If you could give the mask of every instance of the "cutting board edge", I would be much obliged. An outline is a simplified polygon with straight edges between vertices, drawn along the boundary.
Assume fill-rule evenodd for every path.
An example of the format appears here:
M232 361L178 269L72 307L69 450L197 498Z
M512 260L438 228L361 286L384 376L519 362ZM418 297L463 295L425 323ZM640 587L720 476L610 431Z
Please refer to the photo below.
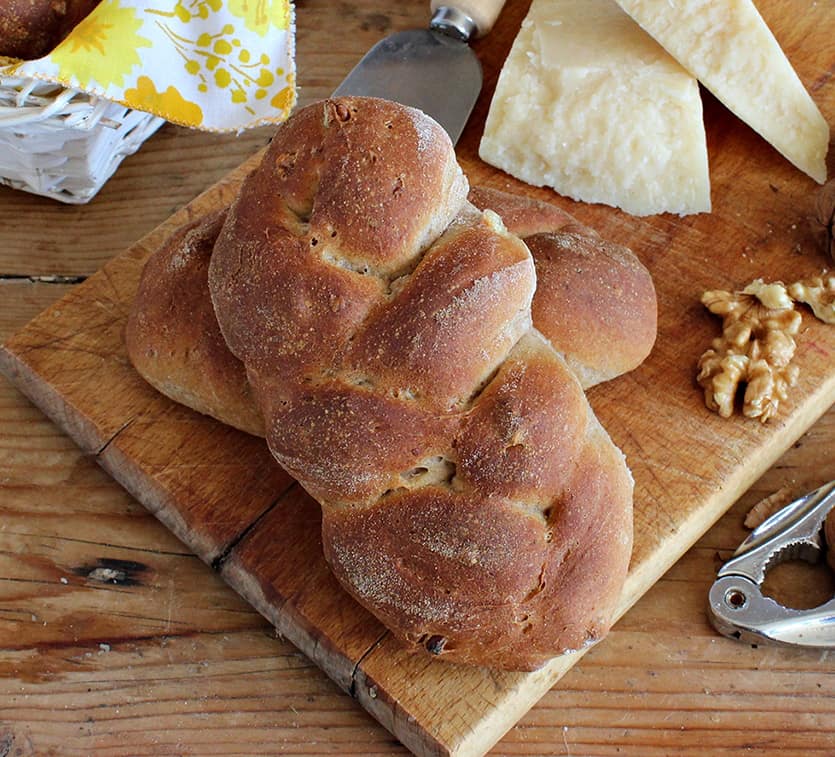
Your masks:
M150 475L144 475L139 467L134 465L130 458L108 444L95 455L96 462L112 479L122 487L182 543L210 568L222 552L222 547L214 546L207 541L195 540L187 541L182 537L188 530L185 522L179 515L178 511L167 503L166 489ZM123 428L130 424L130 420Z
M67 413L67 404L53 387L39 376L35 370L6 344L0 346L0 373L53 423L72 439L84 454L94 455L110 441L101 435L93 421L74 412L71 420ZM19 333L29 328L30 322Z
M477 722L461 740L444 739L443 735L429 726L414 727L419 721L409 714L395 696L376 683L376 697L368 696L371 687L356 684L367 676L362 662L376 651L377 644L355 662L348 660L341 676L328 675L343 689L352 693L362 706L397 738L418 754L483 755L580 659L580 654L567 665L561 657L552 669L549 665L538 672L542 677L526 690L520 685L509 692L504 703L488 712L486 718ZM742 493L835 402L835 374L817 387L790 416L781 434L770 436L762 447L758 465L738 468L736 475L737 480L723 490L721 498L716 498L681 524L681 530L689 535L681 541L682 549L661 563L656 563L652 552L642 565L663 564L663 571L645 572L628 580L625 598L618 612L618 618L666 571L733 502ZM182 541L182 529L160 515L167 511L137 493L141 491L115 474L108 458L108 446L130 422L130 418L110 439L105 439L97 430L94 422L87 418L9 346L0 346L0 369L13 384L88 454L94 455L105 470L137 499ZM310 645L304 644L304 630L300 625L298 638L291 623L278 624L256 604L257 609L303 651ZM202 553L199 545L188 544L208 565L213 555ZM234 582L226 580L235 590L240 589ZM510 707L507 701L516 698L516 704ZM629 591L628 586L636 582L636 588ZM707 511L711 522L703 520Z
M164 238L164 231L172 229L195 214L201 212L205 205L216 200L221 201L227 192L231 192L244 175L248 166L255 163L260 157L260 153L258 153L232 172L220 182L221 186L215 185L207 190L173 215L163 226L156 229L123 253L123 255L143 255L147 254L147 249L138 249L143 245L147 245L149 241L154 241L155 245L148 245L152 248ZM32 368L25 363L20 357L0 346L0 370L10 377L12 384L16 386L60 428L64 430L84 451L90 454L97 454L113 439L97 438L95 444L83 444L78 438L86 438L83 421L89 422L89 419L78 418L78 428L75 432L66 426L71 422L66 413L62 414L56 411L52 412L46 409L36 397L9 374L16 371L19 376L23 370L33 375ZM439 748L446 751L425 752L429 754L445 753L454 754L483 754L482 747L487 741L476 739L474 735L463 739L459 742L454 751L447 750L437 742ZM562 671L559 675L546 683L542 682L543 689L522 712L522 714L551 687L566 671ZM827 407L822 407L817 414L811 412L812 416L807 425L806 420L797 431L797 438L814 422L814 418L824 413ZM508 726L493 740L492 735L488 750L519 718L515 717L511 720L503 716L501 721L508 720ZM835 377L830 377L829 386L830 405L833 400L832 395L835 388ZM794 442L793 438L785 446L777 450L771 462L779 456L781 450L784 450ZM730 504L730 502L716 513L716 518L720 517L722 513ZM45 380L46 391L54 394L54 390ZM643 591L634 597L627 606L627 608L643 594ZM752 475L748 485L757 477ZM652 585L652 579L645 577L648 582ZM404 717L402 722L408 722L408 717ZM32 322L22 329L28 329ZM156 514L152 508L148 508L152 513ZM702 507L701 512L705 511L706 507ZM372 710L364 704L365 709ZM796 424L792 424L793 430ZM85 285L81 284L79 289ZM143 505L147 506L143 500ZM394 734L400 738L397 733ZM676 557L670 564L675 561Z
M299 613L294 611L289 602L285 599L277 606L271 603L260 581L240 566L234 554L221 567L220 574L227 585L239 594L271 624L281 636L290 642L313 662L345 693L352 696L354 674L359 660L355 661L344 655L340 654L335 645L321 635L315 633L315 628ZM376 641L368 649L374 648Z

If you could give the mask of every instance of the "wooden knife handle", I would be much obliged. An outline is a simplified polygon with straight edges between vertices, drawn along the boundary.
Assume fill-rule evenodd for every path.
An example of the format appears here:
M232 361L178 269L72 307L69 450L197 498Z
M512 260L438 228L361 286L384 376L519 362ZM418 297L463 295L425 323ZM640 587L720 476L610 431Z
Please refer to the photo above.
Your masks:
M476 25L476 36L481 37L488 33L493 26L506 0L431 0L431 9L433 13L440 7L454 8L470 17Z

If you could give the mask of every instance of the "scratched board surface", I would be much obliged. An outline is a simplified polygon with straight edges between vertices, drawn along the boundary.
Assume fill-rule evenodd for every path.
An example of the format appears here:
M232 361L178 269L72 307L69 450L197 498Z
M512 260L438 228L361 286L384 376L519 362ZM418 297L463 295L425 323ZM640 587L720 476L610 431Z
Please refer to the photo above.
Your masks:
M377 621L340 590L321 557L319 507L271 460L263 442L204 418L157 395L131 370L122 341L125 321L144 261L176 225L229 202L253 161L247 163L74 290L6 343L0 356L1 367L22 390L180 538L411 749L419 753L479 754L487 750L577 659L563 658L530 675L455 666L406 654ZM620 609L625 611L767 467L835 401L835 331L806 315L798 344L799 384L775 420L764 426L752 421L721 419L707 412L694 379L695 362L719 328L698 302L704 289L740 287L755 278L792 280L820 272L826 264L810 221L816 187L708 95L704 99L715 210L710 215L635 219L610 208L579 204L521 184L478 160L477 146L497 74L527 7L525 2L509 2L492 34L476 46L485 70L485 88L457 151L471 183L513 190L554 201L611 240L631 246L652 272L659 296L659 335L653 354L639 370L588 392L596 413L627 457L635 478L635 550ZM811 5L772 0L758 5L830 124L835 118L835 19L825 3Z

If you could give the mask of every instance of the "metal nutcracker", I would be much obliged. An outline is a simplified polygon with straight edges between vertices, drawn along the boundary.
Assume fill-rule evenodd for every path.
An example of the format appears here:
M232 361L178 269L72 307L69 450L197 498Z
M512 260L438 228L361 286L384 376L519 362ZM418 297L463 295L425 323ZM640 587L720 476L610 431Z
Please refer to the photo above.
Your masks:
M824 520L835 505L835 480L797 499L773 515L753 531L719 572L709 592L710 618L715 628L724 635L749 642L767 642L785 645L822 648L835 648L835 597L818 607L806 610L791 609L762 594L761 589L766 573L775 565L786 560L803 559L813 563L821 559L826 549L823 537Z

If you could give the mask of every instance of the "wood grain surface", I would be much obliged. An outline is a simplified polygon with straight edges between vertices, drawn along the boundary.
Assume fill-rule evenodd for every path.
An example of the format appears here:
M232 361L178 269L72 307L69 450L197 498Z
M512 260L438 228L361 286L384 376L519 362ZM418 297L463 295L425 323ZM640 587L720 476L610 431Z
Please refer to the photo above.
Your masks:
M0 538L0 751L145 753L398 752L390 738L286 644L274 639L265 624L5 383L0 394L0 505L3 511ZM737 753L745 747L799 754L833 753L833 666L826 654L747 647L716 637L704 621L704 596L717 566L742 539L741 514L758 497L786 484L798 492L835 476L831 451L835 425L830 412L623 620L605 643L591 652L497 747L498 753L667 754L674 750ZM97 254L102 261L156 224L142 228L143 215L167 217L162 198L141 195L146 173L137 170L134 210L100 234L83 211L101 208L67 209L66 224L76 212L80 237L48 225L56 205L9 191L5 210L28 206L32 214L24 232L5 212L0 216L3 256L2 341L48 303L76 287L66 283L47 283L39 277L61 274L74 280L94 270ZM787 240L800 245L799 254L820 265L802 222L805 196L792 190L776 204L733 225L732 216L717 219L716 242L764 247L766 271ZM381 36L384 16L368 2L355 12L356 38ZM323 42L303 32L301 12L332 22L325 4L305 3L299 8L300 58ZM655 257L676 240L665 219L643 233ZM189 163L171 162L171 153L156 155L157 183L189 172ZM406 3L392 29L420 23L424 7ZM225 156L209 148L199 170L223 174ZM785 188L799 185L774 160L764 166ZM680 316L707 331L710 322L696 308ZM719 266L704 277L749 275L751 264L741 272ZM333 44L311 57L311 70L327 63ZM166 128L158 139L189 140L195 136ZM158 140L155 136L122 170L142 161ZM118 249L108 250L112 237L134 232ZM473 161L472 141L462 143L463 162ZM588 208L603 224L611 211ZM791 207L797 223L781 224ZM119 195L107 199L118 217ZM258 552L255 539L240 554ZM66 239L68 254L66 268L60 254ZM685 337L682 354L693 348ZM732 233L717 224L731 222ZM736 136L750 148L750 137Z

